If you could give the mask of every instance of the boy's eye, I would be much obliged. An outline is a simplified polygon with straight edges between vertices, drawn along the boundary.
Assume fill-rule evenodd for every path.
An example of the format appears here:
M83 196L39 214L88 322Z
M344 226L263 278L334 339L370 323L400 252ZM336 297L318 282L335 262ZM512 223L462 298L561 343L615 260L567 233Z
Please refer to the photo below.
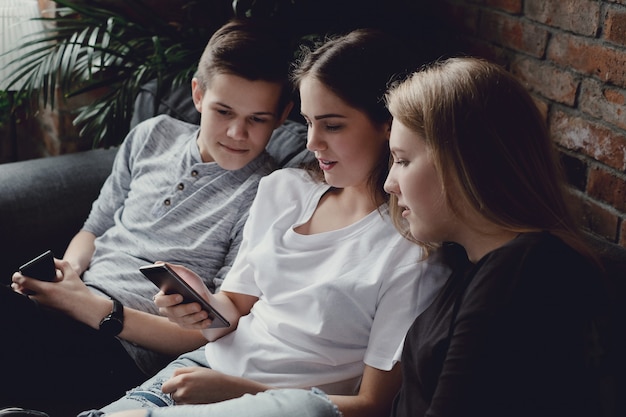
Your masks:
M216 109L216 111L218 114L226 116L230 114L230 111L228 110L220 109Z
M259 117L254 116L250 118L252 119L251 120L256 123L267 123L268 121L268 119L261 118Z

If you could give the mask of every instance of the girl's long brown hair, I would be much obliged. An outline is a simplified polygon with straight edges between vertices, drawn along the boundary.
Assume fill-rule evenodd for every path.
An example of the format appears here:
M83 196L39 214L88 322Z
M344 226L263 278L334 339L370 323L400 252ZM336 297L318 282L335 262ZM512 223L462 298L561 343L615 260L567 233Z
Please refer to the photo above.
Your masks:
M323 84L349 105L362 111L375 123L379 124L391 121L391 116L384 102L384 97L391 81L406 74L415 68L414 63L417 59L417 55L407 50L399 40L383 32L373 29L356 29L346 34L329 37L323 42L311 48L303 48L301 56L294 67L291 78L296 89L305 77L311 76ZM369 182L375 204L379 206L388 200L388 195L384 192L383 187L389 168L389 146L382 146L378 165L371 174ZM315 162L306 167L320 182L325 177Z

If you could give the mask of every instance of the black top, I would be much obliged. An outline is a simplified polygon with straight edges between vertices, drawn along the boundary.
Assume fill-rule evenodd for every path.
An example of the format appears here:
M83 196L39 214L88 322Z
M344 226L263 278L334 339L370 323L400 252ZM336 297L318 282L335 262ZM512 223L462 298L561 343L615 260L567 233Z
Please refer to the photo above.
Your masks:
M521 235L504 246L486 255L476 265L470 264L461 246L450 244L444 249L455 255L456 263L453 274L428 309L417 318L408 332L402 357L403 379L402 388L394 402L392 417L417 417L426 416L449 417L477 416L522 417L595 416L599 408L590 385L592 380L587 360L596 347L590 333L591 318L602 301L603 292L600 286L599 271L582 256L549 233L528 233Z

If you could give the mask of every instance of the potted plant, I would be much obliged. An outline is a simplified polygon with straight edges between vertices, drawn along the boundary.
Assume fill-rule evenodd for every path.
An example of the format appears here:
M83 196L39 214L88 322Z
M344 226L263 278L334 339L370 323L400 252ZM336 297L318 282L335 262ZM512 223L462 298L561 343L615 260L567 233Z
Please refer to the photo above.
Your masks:
M84 1L57 0L57 10L55 16L38 18L46 23L43 31L26 40L23 46L35 47L21 58L19 68L10 82L23 82L22 93L41 100L42 104L55 107L59 99L67 99L87 93L94 95L95 99L78 109L78 114L74 122L80 129L80 136L92 138L94 145L104 146L119 143L128 131L134 100L142 84L157 78L159 86L173 85L188 80L195 69L196 61L212 31L230 17L218 7L222 2L191 1L172 3L178 10L178 21L166 19L149 0L102 1ZM209 4L215 9L202 14L208 17L201 25L191 20L190 16L198 16L196 8L200 3L205 10Z

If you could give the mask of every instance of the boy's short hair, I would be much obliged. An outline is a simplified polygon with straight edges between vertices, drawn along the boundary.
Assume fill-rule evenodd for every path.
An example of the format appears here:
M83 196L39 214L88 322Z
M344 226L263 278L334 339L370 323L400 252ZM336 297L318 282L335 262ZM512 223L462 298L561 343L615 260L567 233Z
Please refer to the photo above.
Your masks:
M253 81L259 80L278 83L284 85L279 103L281 110L292 99L292 90L289 80L289 73L292 54L287 37L266 21L247 19L233 19L217 30L211 37L200 59L195 76L198 80L201 88L205 90L209 87L212 77L218 74L232 74Z

